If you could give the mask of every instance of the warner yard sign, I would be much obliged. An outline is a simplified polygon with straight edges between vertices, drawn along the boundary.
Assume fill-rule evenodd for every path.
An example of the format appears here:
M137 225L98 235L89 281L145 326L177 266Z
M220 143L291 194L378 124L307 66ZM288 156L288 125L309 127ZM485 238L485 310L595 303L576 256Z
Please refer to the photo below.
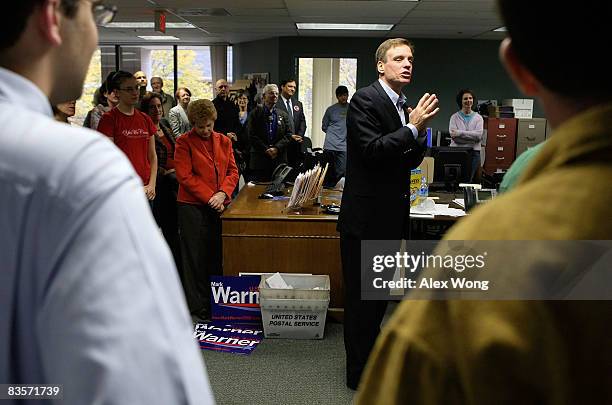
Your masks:
M259 302L259 290L258 288L261 278L260 276L244 276L240 277L226 276L211 276L211 313L213 322L223 322L235 324L261 324L261 312Z

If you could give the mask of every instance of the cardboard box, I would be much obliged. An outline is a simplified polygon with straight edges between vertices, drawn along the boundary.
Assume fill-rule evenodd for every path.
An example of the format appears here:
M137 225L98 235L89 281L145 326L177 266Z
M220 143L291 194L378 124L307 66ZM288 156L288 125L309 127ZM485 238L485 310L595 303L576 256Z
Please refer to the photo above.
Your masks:
M516 108L515 106L514 111L514 116L515 118L526 119L531 119L532 117L532 113L533 113L532 109L520 108Z
M423 162L422 160L421 164L417 167L421 169L421 173L426 176L427 182L429 184L433 183L434 175L434 158L432 157L424 157Z
M520 109L529 109L533 110L534 99L505 99L503 100L502 101L502 106L511 106L515 107L515 109L519 108Z

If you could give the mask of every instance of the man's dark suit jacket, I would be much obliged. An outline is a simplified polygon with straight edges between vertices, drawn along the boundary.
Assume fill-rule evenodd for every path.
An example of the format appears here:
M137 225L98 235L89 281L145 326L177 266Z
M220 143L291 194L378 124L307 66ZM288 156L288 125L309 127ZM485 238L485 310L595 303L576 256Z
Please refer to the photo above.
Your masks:
M338 224L338 231L359 239L381 239L398 240L405 236L409 217L409 202L410 170L417 167L423 159L425 148L415 140L410 128L402 126L400 117L392 102L378 81L369 86L359 89L353 96L349 105L347 116L347 162L345 184Z
M293 108L292 134L296 134L304 137L306 130L306 122L302 103L292 98L291 101ZM297 167L303 159L303 155L306 151L303 144L301 144L293 140L292 139L287 149L287 157L289 165L293 167ZM276 105L278 109L287 113L287 107L283 98L280 95Z
M307 127L302 102L296 100L292 98L291 101L293 108L293 119L292 126L293 130L292 134L296 134L301 136L305 135ZM280 96L275 106L289 115L284 99Z
M214 131L225 134L229 132L237 133L240 129L239 114L238 108L232 100L222 98L218 96L213 99L213 103L217 112L217 118L214 125Z
M287 112L276 109L278 116L277 127L277 131L273 138L271 143L269 142L267 125L269 121L270 114L266 112L262 106L258 106L249 113L247 125L250 147L250 158L249 167L253 170L264 170L269 171L270 175L274 169L278 164L287 162L287 147L290 142L292 129ZM278 155L276 159L272 160L265 154L265 150L272 146L278 148Z

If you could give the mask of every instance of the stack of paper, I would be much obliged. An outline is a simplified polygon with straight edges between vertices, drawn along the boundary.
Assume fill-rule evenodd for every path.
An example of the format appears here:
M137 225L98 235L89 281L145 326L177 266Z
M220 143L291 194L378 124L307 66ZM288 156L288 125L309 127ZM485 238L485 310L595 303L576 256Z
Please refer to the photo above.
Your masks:
M421 204L410 208L410 216L415 217L432 218L436 216L447 216L458 217L466 215L464 211L459 209L450 208L448 204Z
M321 192L325 176L328 169L328 163L323 170L318 163L314 168L309 170L304 173L300 173L295 180L294 185L287 208L296 208L301 207L309 200L316 199Z
M266 281L267 285L271 288L278 289L290 289L294 288L292 286L287 284L278 271L277 273L266 279Z

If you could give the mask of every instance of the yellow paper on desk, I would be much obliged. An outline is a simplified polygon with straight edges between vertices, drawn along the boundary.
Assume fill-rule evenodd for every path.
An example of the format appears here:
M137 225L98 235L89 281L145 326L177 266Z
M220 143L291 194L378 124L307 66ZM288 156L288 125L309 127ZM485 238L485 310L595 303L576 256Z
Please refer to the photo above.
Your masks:
M417 205L420 201L419 200L419 190L421 185L422 177L422 172L420 168L415 169L411 170L410 185L410 205L413 206Z

